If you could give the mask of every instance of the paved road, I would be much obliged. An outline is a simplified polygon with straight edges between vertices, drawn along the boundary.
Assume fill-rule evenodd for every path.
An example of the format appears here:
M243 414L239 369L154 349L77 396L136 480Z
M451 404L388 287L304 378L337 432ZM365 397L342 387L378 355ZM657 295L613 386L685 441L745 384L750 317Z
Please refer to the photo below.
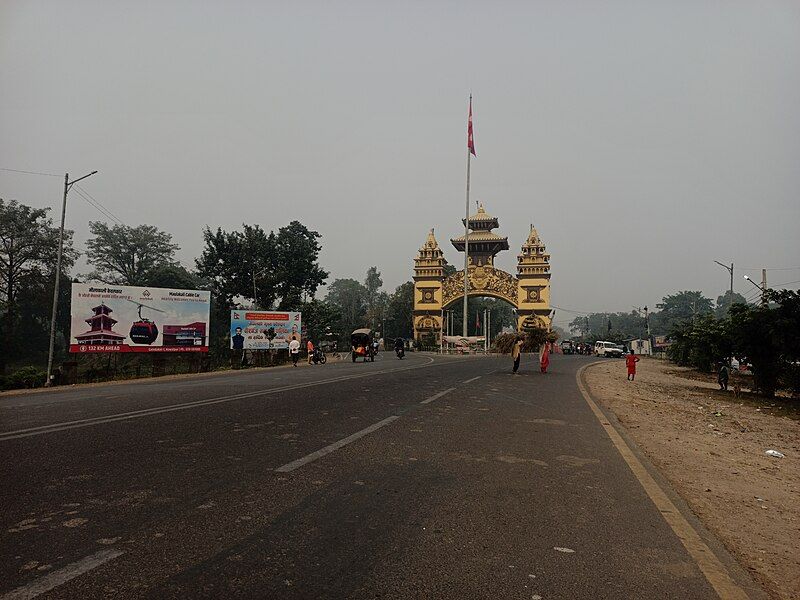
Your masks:
M510 375L508 358L411 356L402 362L384 354L373 364L351 363L111 385L0 398L0 597L97 598L101 597L258 598L715 598L717 594L640 484L578 390L575 371L591 359L555 356L550 373L542 377L528 357L519 376Z

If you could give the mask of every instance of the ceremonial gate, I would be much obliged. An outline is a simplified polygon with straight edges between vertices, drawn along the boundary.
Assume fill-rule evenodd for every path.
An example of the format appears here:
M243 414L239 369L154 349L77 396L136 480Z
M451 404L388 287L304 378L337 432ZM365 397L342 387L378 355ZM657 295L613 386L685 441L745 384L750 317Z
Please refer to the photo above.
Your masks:
M505 300L516 309L518 330L534 324L550 328L550 257L535 228L531 225L530 233L518 256L516 277L493 266L497 252L509 249L508 240L491 231L499 226L498 219L488 214L480 204L477 213L469 217L468 250L468 296L487 296ZM440 335L443 323L443 311L464 297L464 270L445 277L446 260L432 229L415 259L414 276L414 335L417 340L428 334ZM465 249L464 235L450 240L455 248L461 252Z

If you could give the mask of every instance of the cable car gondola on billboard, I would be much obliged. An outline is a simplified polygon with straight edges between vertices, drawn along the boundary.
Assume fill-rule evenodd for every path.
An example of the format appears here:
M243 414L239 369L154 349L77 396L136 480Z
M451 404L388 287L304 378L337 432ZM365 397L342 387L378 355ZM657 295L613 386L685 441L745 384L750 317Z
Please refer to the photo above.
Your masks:
M134 322L131 327L129 335L131 341L137 344L151 345L157 339L159 332L156 324L152 321L142 316L142 308L164 313L165 311L140 303L130 300L127 301L137 305L139 320Z

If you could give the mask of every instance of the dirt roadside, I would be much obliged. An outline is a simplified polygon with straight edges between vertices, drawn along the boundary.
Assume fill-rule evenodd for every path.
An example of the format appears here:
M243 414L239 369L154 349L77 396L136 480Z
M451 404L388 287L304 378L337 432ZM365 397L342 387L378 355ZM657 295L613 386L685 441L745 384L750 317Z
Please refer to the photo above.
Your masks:
M690 506L693 511L773 598L800 599L800 406L800 402L774 402L744 394L737 398L730 392L721 392L716 384L692 372L658 360L642 359L634 382L627 381L624 361L610 361L591 366L585 373L585 380L593 397L613 412L642 450ZM769 448L782 452L786 458L773 458L764 454Z

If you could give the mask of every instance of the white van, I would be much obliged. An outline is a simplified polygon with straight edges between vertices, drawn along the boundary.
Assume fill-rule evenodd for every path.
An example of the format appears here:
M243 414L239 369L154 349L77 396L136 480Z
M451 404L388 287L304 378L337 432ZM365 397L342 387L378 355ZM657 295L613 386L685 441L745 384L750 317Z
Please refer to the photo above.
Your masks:
M623 354L623 349L615 343L607 341L597 341L594 346L594 352L596 356L613 357L620 358Z

